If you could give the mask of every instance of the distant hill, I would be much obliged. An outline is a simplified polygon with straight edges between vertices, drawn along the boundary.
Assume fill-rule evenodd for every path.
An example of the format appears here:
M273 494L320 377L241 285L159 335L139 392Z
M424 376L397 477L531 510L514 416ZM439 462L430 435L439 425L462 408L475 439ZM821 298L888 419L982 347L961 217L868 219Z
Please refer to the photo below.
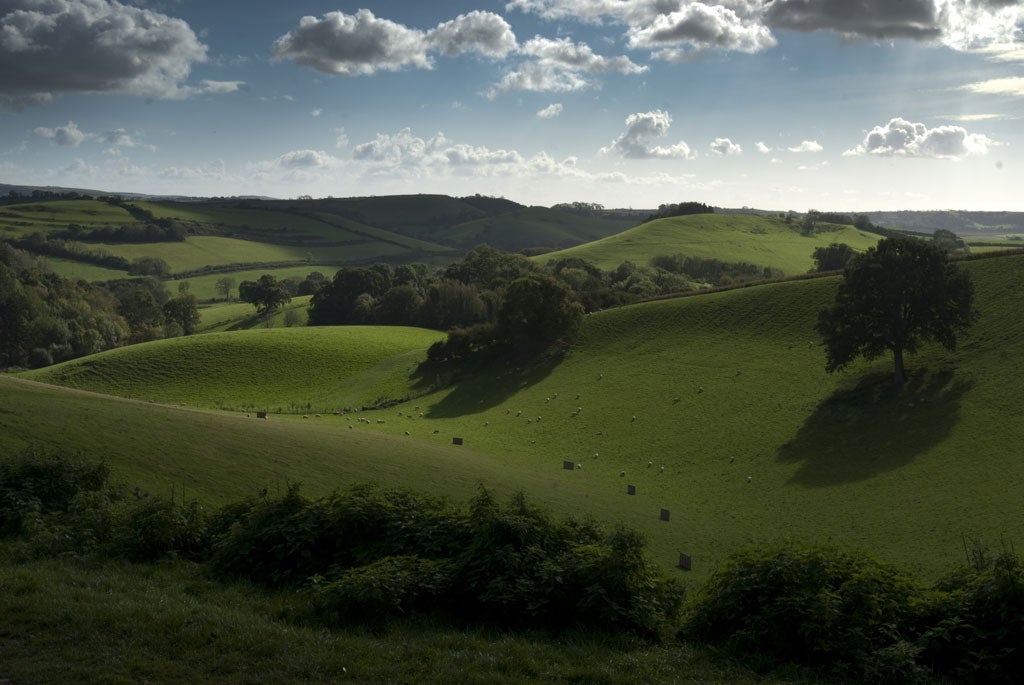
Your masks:
M1004 234L1024 233L1024 212L974 211L944 210L942 211L879 211L866 213L872 223L888 227L919 232L931 233L940 229L949 230L963 237L994 237Z
M544 262L565 257L581 258L605 270L613 269L625 260L644 266L655 256L680 254L705 259L716 259L727 262L742 262L780 270L788 275L804 273L813 268L813 249L835 242L844 243L861 252L879 241L878 235L857 230L851 226L820 224L813 235L802 235L798 221L790 223L776 216L766 216L716 213L692 215L655 220L606 238L580 246L542 255L534 259Z

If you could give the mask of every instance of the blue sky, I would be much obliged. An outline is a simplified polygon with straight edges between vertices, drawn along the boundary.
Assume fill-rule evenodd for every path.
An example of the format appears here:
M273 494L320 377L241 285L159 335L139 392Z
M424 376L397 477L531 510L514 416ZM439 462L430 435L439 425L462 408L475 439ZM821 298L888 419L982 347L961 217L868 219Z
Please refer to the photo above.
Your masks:
M259 0L0 0L0 182L184 195L348 196L405 193L486 194L539 206L578 200L638 209L687 200L781 210L980 209L1024 211L1024 4L1015 0L588 0L282 2Z

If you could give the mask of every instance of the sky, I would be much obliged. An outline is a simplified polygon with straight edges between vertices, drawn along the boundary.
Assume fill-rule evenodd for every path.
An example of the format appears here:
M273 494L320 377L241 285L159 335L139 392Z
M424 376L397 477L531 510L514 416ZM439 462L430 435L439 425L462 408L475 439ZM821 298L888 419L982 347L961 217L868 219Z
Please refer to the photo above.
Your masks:
M166 0L0 0L0 183L65 186L124 192L198 196L342 197L418 193L501 196L531 206L580 201L640 210L682 201L777 210L863 211L905 209L1024 210L1024 1L1016 0L388 0L380 1Z

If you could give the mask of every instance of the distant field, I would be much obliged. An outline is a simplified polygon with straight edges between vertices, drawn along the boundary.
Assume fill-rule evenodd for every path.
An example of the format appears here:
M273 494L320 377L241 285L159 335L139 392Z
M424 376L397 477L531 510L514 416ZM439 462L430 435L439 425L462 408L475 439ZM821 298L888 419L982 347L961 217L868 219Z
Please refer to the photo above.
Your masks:
M341 266L316 264L299 266L278 268L260 268L222 273L214 273L196 276L190 276L180 279L189 282L189 291L201 300L221 300L223 295L216 290L216 282L226 276L234 279L235 283L232 290L232 299L237 299L237 285L243 281L254 281L264 274L269 274L280 280L293 277L304 278L313 272L320 272L330 280ZM167 285L170 290L176 290L178 280L168 280Z
M524 208L519 210L458 225L449 230L449 238L462 242L497 243L504 241L513 241L508 250L539 246L555 247L566 244L578 244L600 239L618 233L636 225L637 221L633 218L615 219L600 217L585 217L567 212L553 212L545 208Z
M143 257L156 257L164 260L170 265L172 272L176 273L223 265L290 262L301 262L312 256L311 270L317 270L316 263L334 264L352 261L382 259L402 253L402 248L384 243L371 243L348 246L317 247L309 245L297 246L272 244L214 236L192 236L181 242L173 242L142 244L100 244L96 246L118 256L131 260Z
M253 304L241 302L218 302L200 307L201 321L197 332L203 333L269 327L281 327L286 325L285 320L287 311L296 311L298 318L295 325L305 326L308 320L308 306L312 296L295 297L270 319L270 326L256 314Z
M146 482L186 482L202 497L226 478L242 478L232 488L257 487L270 472L326 487L326 473L406 484L437 492L470 494L477 479L505 488L520 487L551 509L623 523L644 532L660 562L671 567L682 550L695 558L694 579L704 578L727 554L748 543L788 540L841 542L933 578L960 558L965 534L993 544L1024 544L1024 518L1020 514L1024 465L1017 452L1023 434L1016 419L1024 413L1024 360L1016 352L1024 341L1024 286L1020 279L1024 256L965 262L977 288L981 318L955 354L929 346L907 359L912 381L899 395L889 389L889 359L828 376L813 325L817 310L832 297L838 278L781 283L615 309L587 316L579 342L565 359L524 367L498 362L449 388L385 410L362 413L370 422L326 414L322 419L272 416L256 440L240 438L252 426L246 420L136 403L106 415L107 399L90 405L54 389L33 389L35 399L19 399L25 388L6 380L0 391L0 448L34 439L80 446L86 454L106 454ZM419 391L436 378L409 376L426 345L440 334L404 329L358 329L361 342L341 343L336 330L306 328L201 336L127 348L26 375L35 378L148 399L214 407L265 401L272 408L332 406ZM144 426L159 427L160 449L103 449ZM392 357L384 359L378 350L392 334L406 341ZM671 510L670 523L657 520L661 508ZM564 460L581 464L581 469L562 470ZM877 374L873 383L860 387L864 374ZM165 431L184 434L164 445ZM451 447L452 436L465 439L462 448Z
M813 268L812 250L835 242L846 243L860 252L877 243L879 236L859 231L852 227L843 227L806 237L779 218L741 215L703 214L657 220L591 243L533 258L542 263L565 257L579 257L607 271L627 260L646 266L652 257L680 253L687 256L717 259L728 262L743 262L782 270L788 275L805 273Z
M71 222L89 228L115 226L137 222L126 210L95 200L69 200L67 201L51 201L33 204L20 204L0 206L0 238L21 238L36 232L44 234L54 231L65 230Z
M129 272L106 268L82 262L53 257L47 257L46 262L53 272L66 278L83 279L90 282L114 280L133 277Z

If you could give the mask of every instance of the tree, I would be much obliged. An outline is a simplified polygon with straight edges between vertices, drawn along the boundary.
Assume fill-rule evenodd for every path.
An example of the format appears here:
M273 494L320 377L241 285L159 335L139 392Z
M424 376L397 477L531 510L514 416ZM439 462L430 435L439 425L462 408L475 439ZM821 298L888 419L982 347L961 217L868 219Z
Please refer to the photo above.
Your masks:
M834 302L819 312L817 331L823 336L827 357L826 369L830 372L842 369L860 355L869 360L891 351L894 361L894 381L899 387L904 381L904 352L915 352L922 341L931 338L950 350L955 350L958 333L966 330L976 315L973 305L973 285L968 275L949 262L947 254L941 247L910 237L885 238L865 253L854 258L846 269Z
M264 274L256 281L244 281L239 284L238 290L240 299L254 305L258 314L265 315L271 313L284 304L291 301L291 296L284 283L280 282L272 274Z
M167 322L173 322L179 325L184 335L190 335L195 331L201 319L198 307L197 298L192 293L184 292L175 297L170 299L162 307L163 313Z
M812 256L816 264L815 271L821 272L828 271L832 271L845 268L851 259L856 255L856 251L851 247L843 243L832 243L825 247L818 247L814 249Z
M230 294L235 285L235 278L228 276L224 276L217 280L215 284L215 290L223 296L225 300L230 300Z
M550 276L540 275L530 275L512 282L509 286L498 314L498 334L500 339L528 352L541 351L558 342L568 344L574 339L583 318L584 310L571 290L564 284Z

